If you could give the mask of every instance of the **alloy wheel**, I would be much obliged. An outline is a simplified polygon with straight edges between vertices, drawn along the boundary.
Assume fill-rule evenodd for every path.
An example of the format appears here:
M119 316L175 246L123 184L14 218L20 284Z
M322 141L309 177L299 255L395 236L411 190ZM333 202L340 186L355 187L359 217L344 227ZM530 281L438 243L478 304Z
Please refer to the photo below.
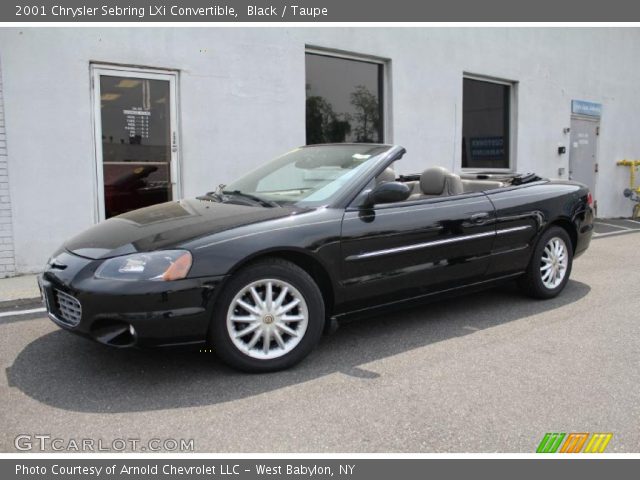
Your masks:
M290 283L277 279L263 279L251 283L242 288L235 296L229 306L226 323L229 336L236 348L249 357L266 360L280 357L292 351L302 340L307 329L309 316L307 304L302 294Z
M558 237L552 237L546 244L541 256L540 269L541 279L544 286L549 289L555 289L561 284L565 277L568 265L568 250L564 241Z

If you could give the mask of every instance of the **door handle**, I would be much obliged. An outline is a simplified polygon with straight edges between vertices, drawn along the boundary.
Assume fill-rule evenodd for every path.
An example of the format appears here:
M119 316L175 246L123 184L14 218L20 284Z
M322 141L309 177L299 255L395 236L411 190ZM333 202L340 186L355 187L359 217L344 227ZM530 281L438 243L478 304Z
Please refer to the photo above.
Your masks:
M482 213L478 213L471 215L471 222L475 224L481 224L485 222L486 222L490 215L488 212L480 212Z

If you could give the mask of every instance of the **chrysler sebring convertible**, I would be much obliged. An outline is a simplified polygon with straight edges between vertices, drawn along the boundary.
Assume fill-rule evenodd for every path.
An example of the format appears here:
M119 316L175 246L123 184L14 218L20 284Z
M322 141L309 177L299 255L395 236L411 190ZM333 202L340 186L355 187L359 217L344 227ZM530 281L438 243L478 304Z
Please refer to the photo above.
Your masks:
M424 165L422 174L399 175L404 148L394 145L338 144L302 147L292 151L201 197L164 203L126 213L97 224L66 242L50 259L39 281L50 319L64 329L114 347L206 344L227 364L246 371L270 371L288 367L302 360L315 346L331 321L350 315L364 316L378 309L484 287L513 278L527 295L544 300L558 295L568 282L573 260L589 247L593 226L592 196L584 184L544 179L532 174L477 173L457 175L442 167Z

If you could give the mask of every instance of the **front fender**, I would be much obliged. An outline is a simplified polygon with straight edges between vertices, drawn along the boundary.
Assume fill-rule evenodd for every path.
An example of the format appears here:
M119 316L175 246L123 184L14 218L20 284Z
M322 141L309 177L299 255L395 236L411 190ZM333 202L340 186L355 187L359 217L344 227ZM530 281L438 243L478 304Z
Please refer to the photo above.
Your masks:
M283 251L296 251L313 256L329 271L334 272L339 271L337 248L339 250L342 211L335 209L319 209L314 211L245 226L185 243L180 247L190 250L193 256L193 265L188 276L193 277L230 274L240 265L252 259L270 252Z

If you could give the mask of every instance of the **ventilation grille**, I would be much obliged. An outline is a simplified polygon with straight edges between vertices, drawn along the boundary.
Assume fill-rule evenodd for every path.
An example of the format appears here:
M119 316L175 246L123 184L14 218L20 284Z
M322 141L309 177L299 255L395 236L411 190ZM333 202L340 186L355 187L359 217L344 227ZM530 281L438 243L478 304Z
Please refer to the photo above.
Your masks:
M74 297L59 290L55 290L56 304L59 314L60 320L71 326L75 326L79 324L82 314L82 310L80 302Z

